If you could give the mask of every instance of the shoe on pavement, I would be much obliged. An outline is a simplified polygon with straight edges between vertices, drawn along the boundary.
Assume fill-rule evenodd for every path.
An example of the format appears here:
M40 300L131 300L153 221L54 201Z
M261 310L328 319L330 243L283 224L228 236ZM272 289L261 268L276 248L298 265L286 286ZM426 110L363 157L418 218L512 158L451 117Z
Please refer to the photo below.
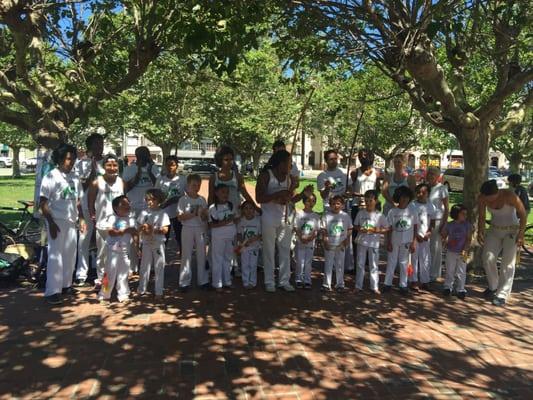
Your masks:
M266 285L265 287L265 291L271 293L272 293L276 292L276 289L274 285Z
M457 296L460 300L465 300L466 294L466 292L464 291L460 292L459 293L458 291Z
M78 287L86 287L91 285L83 279L76 279L74 282L73 286Z
M330 292L332 291L331 287L330 287L326 285L322 285L321 287L321 291L324 292Z
M305 283L304 285L304 289L307 290L311 290L312 288L312 284L310 283Z
M336 292L339 293L345 293L346 291L345 287L343 286L340 286L336 287Z
M280 290L281 289L287 292L294 292L295 290L295 288L290 284L285 284L287 285L280 286Z
M51 305L58 305L62 303L62 300L60 295L56 293L57 294L55 294L48 296L45 297L46 302Z
M489 301L494 299L494 296L496 291L491 290L488 288L483 292L483 296Z
M492 302L493 305L502 307L505 306L506 302L506 300L502 298L496 297L495 297Z
M444 289L442 293L444 297L445 296L450 296L451 294L451 290L449 289Z
M392 286L388 285L383 285L381 292L382 293L386 293L391 291L392 290Z
M298 282L297 280L295 285L297 289L302 289L304 286L303 282L299 281Z
M408 295L409 293L409 289L406 287L400 287L399 290L400 294L404 296Z
M63 288L62 290L62 294L65 295L74 295L78 293L78 290L77 290L71 286L72 287Z

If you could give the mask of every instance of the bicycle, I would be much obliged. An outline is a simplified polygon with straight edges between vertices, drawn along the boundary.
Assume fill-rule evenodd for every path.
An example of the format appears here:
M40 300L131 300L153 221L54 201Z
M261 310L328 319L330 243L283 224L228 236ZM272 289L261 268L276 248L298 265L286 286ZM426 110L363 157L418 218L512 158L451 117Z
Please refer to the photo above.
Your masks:
M21 204L25 207L9 207L1 206L0 210L21 212L20 218L18 220L15 227L10 227L0 221L0 250L4 250L7 245L12 244L21 244L40 245L42 228L39 220L28 210L35 205L33 201L17 200Z
M524 235L524 239L523 246L522 244L523 249L528 255L533 256L533 224L530 224L526 226Z

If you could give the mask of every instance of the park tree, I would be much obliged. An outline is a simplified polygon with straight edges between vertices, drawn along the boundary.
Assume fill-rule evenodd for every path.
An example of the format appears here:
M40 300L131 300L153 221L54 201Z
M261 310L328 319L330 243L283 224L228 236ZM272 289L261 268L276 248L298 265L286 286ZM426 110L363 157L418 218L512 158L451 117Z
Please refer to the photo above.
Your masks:
M36 145L29 132L20 129L12 125L0 122L0 143L4 144L11 148L13 152L12 175L15 179L21 177L20 162L20 152L21 148L34 149Z
M138 0L118 1L114 0L70 1L12 0L0 2L0 121L11 124L31 133L32 137L41 144L51 148L68 139L70 126L77 120L86 121L95 111L103 100L111 98L135 84L155 59L165 50L182 59L191 59L200 67L209 66L219 73L234 69L241 51L256 44L257 31L263 29L260 22L268 11L267 5L259 2L193 0Z
M204 79L216 78L215 74L206 70L189 68L186 62L180 61L176 56L167 53L162 55L148 67L146 72L137 83L117 96L104 102L99 113L95 117L93 123L106 129L109 136L121 140L123 131L141 133L153 143L161 148L164 159L180 146L183 142L194 139L198 139L202 128L204 116L202 112L200 92L205 88Z
M465 171L464 195L466 206L473 211L469 217L475 219L477 193L480 185L487 175L489 147L494 138L507 134L506 125L510 104L519 95L528 103L531 96L523 94L533 78L531 43L531 4L527 1L478 1L460 0L424 1L371 1L361 0L339 1L333 0L323 1L299 0L282 3L286 18L281 24L280 43L287 43L286 49L293 52L292 58L296 63L301 56L308 57L311 51L326 63L335 65L339 60L357 63L370 61L408 95L414 108L426 122L455 136L463 152ZM486 85L479 85L479 73L488 78Z

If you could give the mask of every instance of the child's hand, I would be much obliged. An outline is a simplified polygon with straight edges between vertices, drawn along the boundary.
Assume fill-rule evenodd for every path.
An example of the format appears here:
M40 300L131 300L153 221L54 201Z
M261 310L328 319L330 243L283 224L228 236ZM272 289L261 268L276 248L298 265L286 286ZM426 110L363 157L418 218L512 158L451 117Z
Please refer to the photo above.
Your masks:
M410 253L414 253L416 249L416 241L412 241L409 247L409 249Z
M388 242L390 243L387 243L387 250L388 252L392 252L393 250L393 248L392 243Z

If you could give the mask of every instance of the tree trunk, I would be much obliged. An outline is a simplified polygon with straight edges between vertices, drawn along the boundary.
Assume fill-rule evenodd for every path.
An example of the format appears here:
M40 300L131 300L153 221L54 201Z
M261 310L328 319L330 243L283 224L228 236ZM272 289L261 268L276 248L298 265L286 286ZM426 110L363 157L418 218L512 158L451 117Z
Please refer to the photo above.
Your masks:
M259 168L260 158L262 153L257 152L252 155L253 168L253 172L254 176L258 177L260 170L259 172Z
M522 153L518 152L514 151L516 152L511 153L509 159L509 167L511 172L514 173L519 173L520 171L520 164L522 163L522 159L523 157Z
M173 145L169 143L161 144L160 142L159 147L161 148L162 152L162 172L165 171L166 173L165 165L166 165L165 161L170 154L172 149Z
M19 178L21 177L20 164L20 159L19 161L20 155L20 147L18 146L12 146L13 153L12 168L12 174L13 178Z

